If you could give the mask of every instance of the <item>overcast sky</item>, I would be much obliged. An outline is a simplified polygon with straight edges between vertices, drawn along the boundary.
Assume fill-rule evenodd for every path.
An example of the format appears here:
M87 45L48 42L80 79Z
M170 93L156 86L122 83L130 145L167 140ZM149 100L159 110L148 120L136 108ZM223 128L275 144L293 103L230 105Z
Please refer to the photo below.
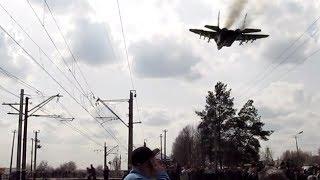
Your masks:
M240 27L245 13L248 12L247 26L253 28L261 28L263 33L270 34L269 38L240 46L236 43L231 47L218 51L214 42L209 43L187 30L191 28L203 28L205 24L217 25L217 11L221 11L221 26L223 26L230 11L231 0L141 0L137 1L119 0L134 86L137 91L138 110L134 108L134 119L144 123L135 125L134 136L135 147L142 145L145 138L151 148L159 147L159 136L163 129L168 129L168 152L171 152L171 145L180 130L188 124L197 125L200 120L193 111L204 108L206 94L219 81L227 83L235 98L236 108L239 109L249 98L253 99L268 129L275 131L267 142L262 142L263 147L270 146L276 158L285 150L295 150L294 135L300 131L305 131L298 139L301 149L315 153L319 147L320 107L319 63L320 54L312 54L319 48L318 33L318 22L305 31L318 17L320 3L315 0L306 1L296 0L269 1L265 0L249 0L241 14L232 28ZM121 99L129 97L129 91L132 87L126 57L116 1L90 0L47 0L65 39L74 56L70 52L42 0L29 0L39 18L39 22L26 0L0 0L1 4L24 29L39 46L35 45L11 18L0 8L0 25L11 34L52 77L51 77L31 59L1 30L0 35L0 67L20 78L43 92L46 97L41 97L32 90L1 74L1 85L18 96L20 88L24 88L31 99L33 106L51 95L61 93L63 97L48 104L45 108L46 112L61 114L65 117L75 117L72 125L86 134L87 138L55 119L30 117L28 140L33 136L32 130L40 130L39 136L43 148L39 150L39 161L47 160L52 167L67 161L75 161L81 168L91 164L102 164L102 153L96 153L93 149L101 149L93 140L102 144L106 141L109 146L119 145L124 167L126 162L127 128L118 121L104 123L107 133L90 115L97 116L97 110L106 115L111 115L103 106L93 103L95 109L79 91L83 88L87 97L95 101L92 94L103 99ZM9 166L12 132L17 127L17 116L5 114L13 110L5 106L0 106L0 166ZM127 103L117 103L109 105L127 122ZM18 102L18 98L0 89L0 102ZM43 24L59 51L54 47L41 24ZM74 75L82 86L80 88L72 75ZM88 111L87 113L79 104L83 105ZM82 72L88 84L83 78Z

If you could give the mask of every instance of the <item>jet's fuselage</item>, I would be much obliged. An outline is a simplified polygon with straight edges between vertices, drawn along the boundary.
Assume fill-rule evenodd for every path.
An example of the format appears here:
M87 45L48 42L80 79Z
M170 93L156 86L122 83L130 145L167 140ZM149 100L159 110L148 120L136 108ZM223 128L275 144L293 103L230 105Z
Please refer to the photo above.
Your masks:
M221 29L222 30L217 31L217 35L215 39L217 46L217 47L219 50L224 46L230 47L237 38L241 33L241 31L239 29L235 30L229 30L225 28Z

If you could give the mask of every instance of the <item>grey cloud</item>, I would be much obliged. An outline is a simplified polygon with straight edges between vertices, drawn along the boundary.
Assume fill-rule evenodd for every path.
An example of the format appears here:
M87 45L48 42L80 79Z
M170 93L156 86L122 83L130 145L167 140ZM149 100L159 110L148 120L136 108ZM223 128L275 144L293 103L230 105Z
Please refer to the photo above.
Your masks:
M69 33L70 42L71 40L72 49L76 56L78 56L81 61L89 65L99 65L109 63L113 63L115 59L115 54L111 40L109 36L109 31L105 24L101 23L92 22L87 19L78 19L75 24L75 29Z
M132 45L131 49L134 56L134 70L138 76L142 77L151 78L183 78L188 80L192 80L199 79L201 75L195 68L196 64L202 59L192 51L192 48L185 44L181 44L174 39L164 38L154 38L148 41L140 41Z
M150 111L145 113L144 115L144 119L143 123L150 126L168 126L171 122L173 120L172 118L168 116L168 112L167 112L163 110L156 110L154 111Z
M283 116L288 114L289 113L288 111L274 110L268 107L264 106L263 107L259 107L259 111L263 119L264 118L269 119L278 117L279 116Z

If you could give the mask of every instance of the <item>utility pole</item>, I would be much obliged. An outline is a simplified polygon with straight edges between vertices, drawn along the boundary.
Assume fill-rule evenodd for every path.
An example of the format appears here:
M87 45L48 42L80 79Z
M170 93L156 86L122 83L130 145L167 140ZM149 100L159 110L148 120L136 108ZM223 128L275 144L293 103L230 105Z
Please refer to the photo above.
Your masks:
M17 179L20 179L21 175L20 173L21 169L21 149L22 127L23 111L23 103L24 93L24 89L21 89L20 96L19 118L18 127L18 138L17 151L16 168L16 175Z
M166 137L167 131L165 128L164 133L164 156L165 162L167 160L166 149Z
M295 139L296 149L297 153L299 153L298 143L297 140L297 136L303 133L303 131L298 132L294 137Z
M12 142L11 155L10 164L9 175L9 179L11 179L12 167L13 156L14 150L14 145L16 130L14 130L13 133L13 138Z
M106 171L107 161L107 150L106 141L104 144L104 171Z
M130 91L129 106L129 121L128 126L129 130L128 137L128 170L130 170L132 166L132 161L131 157L133 149L133 95L134 97L133 91Z
M26 180L26 161L27 153L26 155L27 147L27 132L28 116L28 109L29 97L26 97L25 100L25 104L26 102L25 106L24 121L23 138L23 144L22 161L22 180Z
M163 159L163 155L162 144L162 134L160 134L160 155L161 161Z
M297 136L293 137L295 138L296 148L297 154L299 151L297 140Z
M119 147L117 146L119 145L117 145L113 147L108 150L107 151L107 146L105 141L104 145L104 149L95 149L94 152L104 152L104 170L106 170L107 166L107 156L111 154L116 154L112 151L114 150Z
M33 132L35 133L34 143L34 166L33 170L34 168L33 179L35 180L37 175L37 149L41 148L41 145L37 144L41 141L38 140L38 134L40 131L38 130Z
M30 161L31 159L30 166L30 172L32 175L33 171L32 173L33 169L33 156L34 158L33 153L33 151L34 147L33 149L34 145L34 140L35 139L31 138L31 143L32 141L31 148L31 156Z
M132 166L131 160L131 156L133 149L133 125L135 124L142 123L140 122L133 122L133 100L135 96L136 98L136 90L130 90L130 94L129 99L108 100L103 100L99 98L98 97L97 102L101 102L113 115L125 125L128 129L128 170L130 170ZM127 125L106 103L107 102L128 102L129 104L129 121Z
M148 146L146 144L146 139L144 139L144 147Z
M24 95L24 91L25 90L21 89L20 98L20 103L3 103L3 105L7 105L17 111L18 112L14 113L9 112L8 114L15 115L19 115L18 131L18 135L17 156L17 174L17 179L23 178L21 179L24 180L26 179L26 165L27 137L27 127L28 117L34 116L35 117L46 117L61 118L61 116L53 115L42 115L34 114L48 103L55 98L59 98L62 97L60 94L54 95L45 100L39 104L35 106L29 110L28 107L29 101L29 97L26 97L25 110L25 112L23 112L23 107L24 103L23 99ZM22 129L22 127L23 115L24 115L23 130L23 151L21 152ZM15 105L20 105L19 109L14 106ZM21 161L22 163L22 170L21 167ZM21 153L22 155L22 160L21 157Z

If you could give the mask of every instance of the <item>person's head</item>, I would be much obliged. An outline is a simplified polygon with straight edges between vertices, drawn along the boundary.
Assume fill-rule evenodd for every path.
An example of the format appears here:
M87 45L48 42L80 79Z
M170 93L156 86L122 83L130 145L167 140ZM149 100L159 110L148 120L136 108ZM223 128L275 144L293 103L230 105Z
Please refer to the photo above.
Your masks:
M146 175L149 176L154 176L156 172L155 171L154 167L155 157L159 152L159 149L151 150L147 147L143 147L145 146L135 149L132 153L131 159L132 161L132 166L137 169L141 171Z
M267 180L288 180L288 179L284 173L280 170L269 169L271 170L267 170L264 175L263 175L258 179Z

